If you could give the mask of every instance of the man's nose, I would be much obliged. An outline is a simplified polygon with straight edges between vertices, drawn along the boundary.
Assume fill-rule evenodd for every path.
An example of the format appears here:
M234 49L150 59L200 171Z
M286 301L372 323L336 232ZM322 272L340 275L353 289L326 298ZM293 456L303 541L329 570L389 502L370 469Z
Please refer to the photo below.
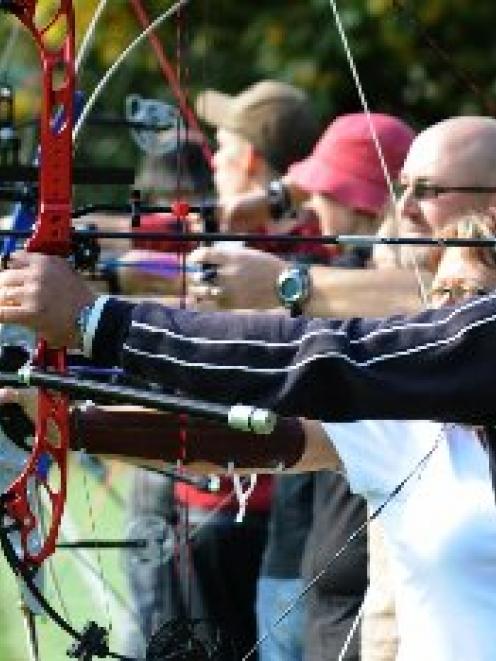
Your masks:
M220 150L218 148L213 152L212 157L211 164L213 169L216 170L218 167L219 152Z
M400 216L409 217L413 217L419 214L420 209L419 206L418 201L414 195L413 190L408 186L398 200L397 205L397 211Z

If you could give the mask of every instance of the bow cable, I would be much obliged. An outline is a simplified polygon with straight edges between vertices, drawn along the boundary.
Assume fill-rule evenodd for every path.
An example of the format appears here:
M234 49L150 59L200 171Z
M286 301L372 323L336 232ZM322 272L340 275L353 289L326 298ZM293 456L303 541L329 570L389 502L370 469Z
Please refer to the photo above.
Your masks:
M73 130L73 142L76 146L80 132L83 127L87 117L109 81L121 66L130 54L158 27L168 19L179 12L182 7L188 4L191 0L177 0L171 7L161 14L150 24L148 28L138 35L121 54L116 60L113 65L109 68L91 94Z

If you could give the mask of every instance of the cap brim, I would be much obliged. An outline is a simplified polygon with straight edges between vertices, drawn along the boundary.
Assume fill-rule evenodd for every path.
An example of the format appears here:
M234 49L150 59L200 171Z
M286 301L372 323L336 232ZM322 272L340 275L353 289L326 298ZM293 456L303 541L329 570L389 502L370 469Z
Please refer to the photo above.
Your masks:
M349 173L340 172L337 168L330 168L328 163L321 162L313 156L290 166L288 173L288 178L308 193L318 193L330 196L340 203L356 210L375 215L381 212L388 198L388 193L386 185L382 186L379 182L372 181L354 176Z
M233 98L229 95L213 90L206 90L197 96L195 104L195 109L198 116L208 124L217 127L229 128L229 119L231 112Z

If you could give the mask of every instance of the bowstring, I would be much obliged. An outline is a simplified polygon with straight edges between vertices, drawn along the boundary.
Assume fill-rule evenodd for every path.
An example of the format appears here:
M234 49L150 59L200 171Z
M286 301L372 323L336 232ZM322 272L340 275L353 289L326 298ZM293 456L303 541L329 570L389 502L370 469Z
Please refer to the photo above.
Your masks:
M335 0L329 0L330 7L333 14L336 26L357 91L361 105L365 114L371 135L380 163L387 186L392 207L396 232L398 232L399 223L398 210L398 199L395 193L393 184L376 131L371 118L371 113L358 72L340 16ZM421 303L426 307L428 303L428 299L427 288L423 280L417 257L414 250L408 247L406 251L408 261L413 269L417 283Z
M444 424L432 446L426 454L418 461L414 467L388 495L384 500L348 537L342 545L327 562L323 568L319 570L290 603L272 624L266 632L257 640L255 644L240 661L247 661L268 637L271 631L277 627L290 613L295 607L309 592L331 567L348 549L353 542L363 533L367 530L369 524L380 516L383 511L399 494L413 477L423 470L439 445L443 437L444 429ZM351 643L352 634L357 628L359 621L359 617L355 617L349 632L346 637L344 645L338 657L339 661L343 659L343 648ZM360 608L358 616L364 611Z
M178 574L181 591L185 598L185 611L187 617L192 618L192 583L191 546L189 541L190 519L189 503L186 499L179 507L179 520L175 532L175 550ZM184 144L182 140L183 136L182 113L176 119L176 146L175 173L176 201L179 201L185 168L183 143L186 150L188 137L187 130L188 123L184 124ZM175 77L179 89L183 90L183 80L184 32L184 16L181 8L176 15L176 30ZM177 256L181 268L180 273L181 281L180 285L179 304L180 309L187 309L187 291L186 248L185 244L179 243L177 247ZM188 423L187 416L179 413L179 446L178 469L180 475L184 475L184 463L186 459L188 434L187 429ZM185 232L187 220L184 216L177 219L177 229L181 232ZM175 486L173 483L173 501L176 505Z
M447 426L443 423L442 432L431 449L420 461L413 470L388 496L385 500L358 528L353 531L345 542L318 573L305 585L301 591L289 604L263 635L258 638L251 650L240 661L247 661L260 647L270 634L291 612L334 563L367 528L370 522L377 518L386 506L394 499L407 483L425 463L437 448ZM369 129L371 136L387 186L397 234L399 225L398 202L393 183L375 127L372 120L370 108L364 90L351 50L335 0L329 0L329 4L350 70ZM428 303L427 287L424 282L415 252L407 246L406 255L414 273L418 287L419 298L425 308ZM364 609L365 598L351 626L338 656L338 661L343 660L362 617Z
M94 41L98 25L101 19L107 4L107 0L100 0L95 10L81 42L75 60L75 71L76 77L80 76L81 72ZM103 587L103 608L107 623L107 628L109 637L113 630L113 625L111 613L111 605L110 589L104 575L102 556L101 550L97 549L95 554L96 560L96 571L100 582ZM96 520L88 477L87 469L81 464L83 487L87 508L90 527L92 533L96 538ZM80 556L75 553L75 557L80 561ZM61 592L60 590L59 600L61 597Z
M80 73L88 55L90 49L94 41L95 36L98 24L106 7L108 0L100 0L87 27L76 56L75 61L75 68L76 74Z

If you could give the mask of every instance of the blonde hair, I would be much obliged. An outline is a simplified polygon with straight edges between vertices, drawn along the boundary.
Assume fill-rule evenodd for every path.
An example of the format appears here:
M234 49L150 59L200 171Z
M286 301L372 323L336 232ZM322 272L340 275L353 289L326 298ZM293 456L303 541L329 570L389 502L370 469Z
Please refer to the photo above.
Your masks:
M490 213L475 213L465 214L447 225L436 234L437 238L448 239L496 239L496 217ZM490 268L496 269L496 246L468 246L459 248L463 257L472 262L481 263ZM444 249L440 247L438 263L444 253Z

